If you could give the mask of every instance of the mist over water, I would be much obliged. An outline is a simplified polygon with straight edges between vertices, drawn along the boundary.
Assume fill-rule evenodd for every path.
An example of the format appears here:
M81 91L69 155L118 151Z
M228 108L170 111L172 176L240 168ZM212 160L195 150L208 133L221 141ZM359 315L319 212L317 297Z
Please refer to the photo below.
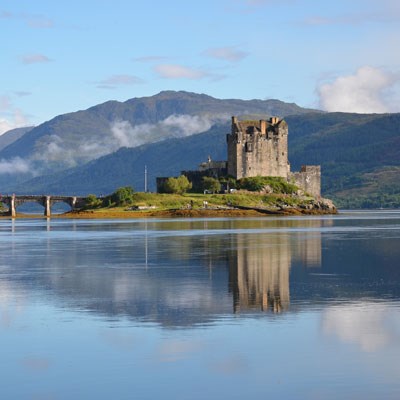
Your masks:
M0 220L0 331L2 359L2 394L8 398L125 398L203 399L277 396L284 398L374 398L397 399L400 391L397 363L400 355L400 273L399 266L400 212L354 212L321 217L117 220Z

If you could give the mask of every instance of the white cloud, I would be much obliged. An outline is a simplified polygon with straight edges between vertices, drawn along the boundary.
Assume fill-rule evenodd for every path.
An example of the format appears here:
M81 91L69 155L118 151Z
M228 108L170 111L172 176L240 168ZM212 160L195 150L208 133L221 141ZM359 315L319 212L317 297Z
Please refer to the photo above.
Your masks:
M54 21L51 19L43 15L23 14L21 16L25 21L28 26L35 29L40 29L53 28L54 26Z
M29 162L29 161L24 160L19 157L16 157L10 160L1 159L0 162L0 174L11 174L26 173L31 172L31 166Z
M208 49L203 53L206 55L213 58L224 60L232 62L236 62L241 60L248 56L248 53L237 49L233 47L221 47L217 48L212 48Z
M319 100L319 104L322 109L328 111L335 111L365 113L381 113L399 111L399 106L396 110L392 100L394 85L400 82L400 75L391 73L384 70L368 66L365 66L358 69L355 74L337 77L333 82L321 84L317 89Z
M21 97L29 96L32 95L32 92L26 91L17 91L13 92L16 96Z
M362 0L362 9L359 9L357 13L347 13L336 15L329 14L325 16L317 15L310 16L304 19L303 23L306 25L360 25L368 23L382 23L387 24L391 23L398 24L400 16L400 3L396 0L382 0L378 2L375 0Z
M21 110L13 105L9 96L0 96L0 135L12 129L29 125L28 119Z
M138 62L145 62L143 63L150 62L157 62L164 61L168 59L168 57L162 56L143 56L141 57L137 57L133 58L133 61Z
M22 63L25 64L45 63L52 61L46 56L42 54L28 54L20 57Z
M162 121L161 125L171 129L171 133L175 132L175 136L189 136L198 133L204 132L210 129L212 125L220 119L219 117L212 117L212 118L205 116L178 115L171 115Z
M178 137L183 137L207 131L216 123L222 120L226 120L226 116L202 116L180 115L170 115L169 117L155 124L142 124L133 126L127 121L114 121L111 125L111 131L114 139L113 143L108 145L108 148L114 148L114 152L117 148L124 147L135 147L147 143L154 142L169 138Z
M119 86L129 85L140 84L144 82L142 79L136 76L132 75L125 74L121 74L119 75L114 75L110 77L96 83L98 88L107 89L114 89Z
M72 167L114 152L122 147L134 147L163 140L168 138L183 137L203 132L209 129L216 123L227 120L228 116L224 115L206 115L202 116L180 115L171 115L165 119L154 124L141 124L132 126L129 121L115 121L110 124L110 130L108 135L94 137L90 139L83 137L72 145L68 143L61 137L57 135L48 135L44 136L37 141L35 146L36 150L34 154L30 157L29 161L36 166L38 161L43 169L49 168ZM9 170L13 168L6 168Z
M155 66L155 70L158 75L163 78L170 79L185 79L198 80L207 77L209 74L206 72L201 70L183 66L176 64L162 64Z
M37 29L50 28L54 27L54 21L46 16L37 14L31 14L25 13L15 14L4 10L0 12L0 18L5 19L10 19L21 20L25 22L25 24L31 28Z

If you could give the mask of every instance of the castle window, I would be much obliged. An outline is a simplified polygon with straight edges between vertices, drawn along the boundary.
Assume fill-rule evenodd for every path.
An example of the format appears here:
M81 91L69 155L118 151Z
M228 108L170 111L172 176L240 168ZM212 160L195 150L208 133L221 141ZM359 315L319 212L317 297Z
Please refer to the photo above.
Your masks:
M246 152L252 152L253 150L253 143L249 142L246 142L245 149Z

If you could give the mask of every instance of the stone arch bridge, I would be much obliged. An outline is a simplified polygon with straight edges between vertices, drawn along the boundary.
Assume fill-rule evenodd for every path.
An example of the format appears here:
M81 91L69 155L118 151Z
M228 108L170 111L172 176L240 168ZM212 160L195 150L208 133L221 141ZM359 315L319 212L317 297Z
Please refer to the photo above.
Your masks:
M16 217L16 210L19 205L29 202L36 202L44 207L44 214L47 218L51 216L51 208L54 203L61 202L68 204L71 208L73 210L79 209L85 206L87 203L86 197L68 196L60 196L38 195L14 195L6 195L0 196L0 202L8 206L9 210L9 214L12 218Z

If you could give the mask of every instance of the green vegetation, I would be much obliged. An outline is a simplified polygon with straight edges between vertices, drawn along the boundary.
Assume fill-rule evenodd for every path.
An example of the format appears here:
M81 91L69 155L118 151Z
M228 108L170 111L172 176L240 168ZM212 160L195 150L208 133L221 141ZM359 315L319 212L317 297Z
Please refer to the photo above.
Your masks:
M171 177L167 179L163 186L163 189L164 193L181 194L185 193L192 188L192 184L189 181L186 176L182 175L177 178Z
M202 179L202 186L204 191L207 191L213 193L218 193L221 189L221 184L219 180L215 178L211 177L204 176Z
M86 198L87 206L89 208L97 208L103 205L103 201L101 199L97 198L97 196L93 194L89 194Z
M124 186L126 187L121 187L119 188L113 193L109 196L108 196L103 200L107 203L110 204L110 203L116 206L124 206L132 204L134 200L134 192L133 188L129 186Z
M169 194L165 193L150 193L138 192L132 193L129 202L110 202L110 199L115 199L115 194L121 192L122 187L111 195L104 198L102 204L103 208L125 207L130 206L134 208L155 208L159 210L184 209L192 208L195 209L200 209L204 207L204 201L208 202L208 208L224 208L232 206L239 206L261 208L273 208L284 206L294 206L308 204L313 198L302 198L295 196L284 194L266 194L244 192L238 191L234 193L218 194L211 194L189 193L180 194L176 193ZM98 209L97 201L93 201L92 205L88 205L85 209Z
M252 191L261 191L265 188L270 187L271 192L275 193L288 194L292 194L297 192L299 188L295 185L287 182L284 178L280 177L266 177L259 176L253 177L243 178L237 181L237 188Z

